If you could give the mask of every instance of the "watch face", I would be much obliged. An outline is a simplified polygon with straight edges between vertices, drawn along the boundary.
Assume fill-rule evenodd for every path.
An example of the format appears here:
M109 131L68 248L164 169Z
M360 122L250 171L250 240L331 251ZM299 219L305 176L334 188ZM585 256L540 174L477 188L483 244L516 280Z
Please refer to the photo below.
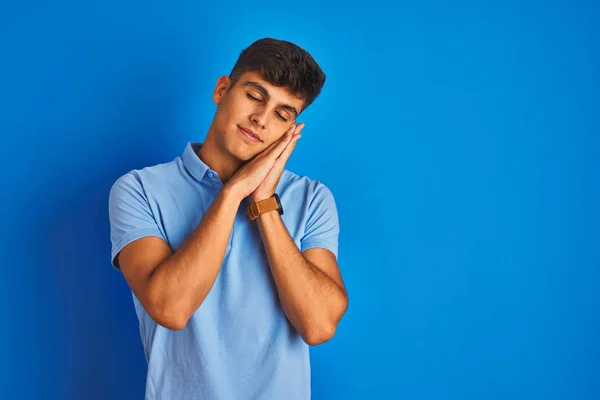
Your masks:
M278 210L280 215L283 215L283 208L278 195L275 192L274 196L276 200L278 206Z

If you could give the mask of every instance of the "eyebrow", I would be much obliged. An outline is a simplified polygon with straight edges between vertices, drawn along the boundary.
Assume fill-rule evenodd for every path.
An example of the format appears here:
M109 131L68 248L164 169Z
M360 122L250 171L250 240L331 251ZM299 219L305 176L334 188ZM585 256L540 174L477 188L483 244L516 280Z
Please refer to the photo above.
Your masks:
M258 82L250 81L245 81L242 86L247 87L251 87L259 91L262 95L268 99L270 98L270 95L267 89L259 83ZM279 103L278 106L294 114L294 118L298 118L298 112L295 107L292 106L284 103Z

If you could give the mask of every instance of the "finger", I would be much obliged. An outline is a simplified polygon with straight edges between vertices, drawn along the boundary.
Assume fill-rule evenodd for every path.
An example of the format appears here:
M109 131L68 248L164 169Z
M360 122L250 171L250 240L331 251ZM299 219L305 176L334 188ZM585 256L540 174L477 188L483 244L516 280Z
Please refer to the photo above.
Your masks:
M285 133L279 140L280 141L285 141L291 138L294 134L297 128L297 126L296 124L292 124Z
M285 142L290 139L293 135L297 126L296 124L292 124L281 137L272 144L273 147L276 147L278 143Z
M283 171L287 162L289 159L289 157L295 146L295 140L288 145L286 149L285 155L283 152L280 157L276 159L274 164L271 170L275 170L277 174L281 174Z
M301 130L304 126L303 122L299 124L292 124L288 129L281 139L285 141L285 139L286 137L291 138Z
M293 123L290 128L280 139L272 144L273 147L266 151L266 155L273 163L276 158L280 156L283 151L289 143L293 136L293 131L294 133L296 127Z
M287 133L280 138L272 143L267 147L259 153L254 156L252 160L252 161L257 162L260 160L270 157L270 155L281 142L286 139Z
M280 155L276 160L273 168L277 168L279 170L283 171L283 169L295 147L297 142L301 135L297 134L296 133L289 143Z
M293 134L296 129L300 126L301 126L305 125L303 123L297 124L293 123L288 129L286 132L286 133Z
M293 137L292 135L288 135L286 139L280 142L273 150L270 154L269 156L271 159L274 163L276 159L281 156L281 155L285 150L291 141Z
M292 136L288 144L279 156L279 158L284 157L285 157L285 161L286 163L294 148L297 141L301 136L300 133L304 127L304 123L300 123L294 128Z
M292 124L284 134L277 140L272 143L260 153L258 154L261 156L265 157L269 155L277 146L283 142L287 142L290 138L290 134L293 133L293 132L295 128L295 124Z
M268 159L270 163L274 163L276 158L280 156L282 151L283 151L293 136L297 128L297 124L292 124L284 134L277 140L272 143L265 149L254 157L253 161L257 162L263 159Z

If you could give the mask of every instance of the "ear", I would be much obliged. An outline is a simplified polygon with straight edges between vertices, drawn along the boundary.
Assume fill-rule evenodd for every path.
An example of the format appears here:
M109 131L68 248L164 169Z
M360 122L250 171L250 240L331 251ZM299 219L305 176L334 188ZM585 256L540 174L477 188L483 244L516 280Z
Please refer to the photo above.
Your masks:
M227 93L230 87L231 82L228 76L224 75L219 78L215 87L213 94L213 101L218 105Z

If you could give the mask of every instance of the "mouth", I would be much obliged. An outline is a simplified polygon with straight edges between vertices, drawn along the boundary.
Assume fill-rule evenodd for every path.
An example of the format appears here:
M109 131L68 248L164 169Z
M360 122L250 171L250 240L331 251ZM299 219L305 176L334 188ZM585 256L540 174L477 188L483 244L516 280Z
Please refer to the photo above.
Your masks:
M238 128L242 134L248 138L250 140L254 142L262 142L262 141L259 135L258 135L251 130L243 128L238 125Z

